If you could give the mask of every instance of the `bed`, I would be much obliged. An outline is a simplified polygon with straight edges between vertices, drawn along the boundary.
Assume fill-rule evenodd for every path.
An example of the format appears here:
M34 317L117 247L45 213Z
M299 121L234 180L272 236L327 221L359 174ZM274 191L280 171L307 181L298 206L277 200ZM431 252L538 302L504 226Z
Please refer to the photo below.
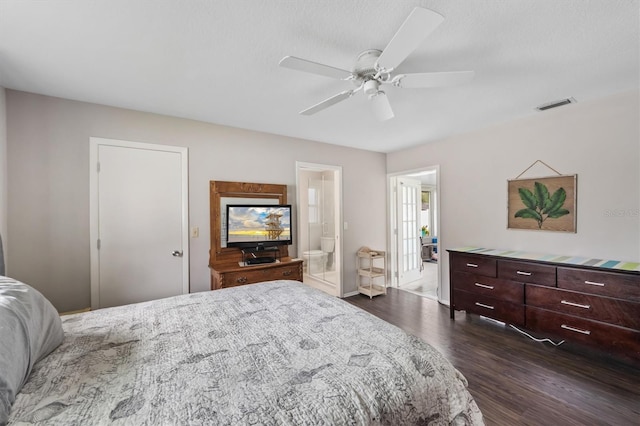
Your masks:
M60 322L65 337L57 348L29 367L28 378L17 392L8 416L8 424L54 424L77 425L97 424L158 425L192 424L239 425L252 424L275 425L470 425L483 424L481 413L468 391L466 379L436 350L419 339L352 305L295 281L273 281L63 316Z

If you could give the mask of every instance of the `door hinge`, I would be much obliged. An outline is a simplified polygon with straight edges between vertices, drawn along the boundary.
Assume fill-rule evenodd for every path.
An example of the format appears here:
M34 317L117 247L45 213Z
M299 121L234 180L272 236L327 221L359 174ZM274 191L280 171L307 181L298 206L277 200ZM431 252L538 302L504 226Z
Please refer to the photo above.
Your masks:
M97 241L97 249L100 250L101 246L101 241L99 238Z
M97 162L97 171L99 174L100 170L100 162Z

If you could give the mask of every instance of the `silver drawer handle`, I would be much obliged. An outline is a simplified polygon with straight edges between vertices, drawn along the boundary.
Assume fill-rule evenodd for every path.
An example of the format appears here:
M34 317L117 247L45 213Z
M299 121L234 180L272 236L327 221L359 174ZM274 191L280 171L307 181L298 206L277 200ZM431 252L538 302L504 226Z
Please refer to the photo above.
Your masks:
M515 272L520 275L531 276L532 274L531 272L517 271Z
M493 306L487 305L477 302L475 302L475 305L478 306L489 309L493 310L494 308Z
M605 285L605 283L602 283L590 281L585 281L585 284L587 284L591 285L604 287Z
M466 266L469 267L477 268L478 266L477 264L469 263L467 263Z
M563 300L562 299L561 304L569 305L570 306L577 307L585 309L590 309L590 305L580 304Z
M485 285L480 283L477 283L476 281L475 286L477 286L483 288L484 288L492 290L494 289L494 286Z
M590 335L591 332L588 330L583 330L562 324L561 327L562 328L571 331L576 332L587 335Z

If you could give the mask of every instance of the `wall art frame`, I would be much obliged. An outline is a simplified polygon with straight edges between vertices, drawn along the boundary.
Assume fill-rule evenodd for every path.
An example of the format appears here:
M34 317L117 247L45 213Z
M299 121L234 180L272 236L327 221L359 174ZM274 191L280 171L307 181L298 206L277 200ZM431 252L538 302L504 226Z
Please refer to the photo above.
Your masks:
M513 229L536 230L575 233L577 232L577 174L571 175L561 175L555 176L508 180L508 204L507 209L508 213L507 228Z

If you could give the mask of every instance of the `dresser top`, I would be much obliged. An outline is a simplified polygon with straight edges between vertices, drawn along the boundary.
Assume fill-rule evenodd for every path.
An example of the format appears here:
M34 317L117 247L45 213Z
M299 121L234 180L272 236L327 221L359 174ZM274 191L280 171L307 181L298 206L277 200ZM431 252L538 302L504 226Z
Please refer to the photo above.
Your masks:
M565 256L553 254L534 253L522 251L513 251L501 249L493 249L469 246L460 248L450 249L448 251L467 253L488 255L514 259L539 261L576 266L585 266L589 267L623 271L640 272L640 262L629 262L614 260L608 260L579 257Z

